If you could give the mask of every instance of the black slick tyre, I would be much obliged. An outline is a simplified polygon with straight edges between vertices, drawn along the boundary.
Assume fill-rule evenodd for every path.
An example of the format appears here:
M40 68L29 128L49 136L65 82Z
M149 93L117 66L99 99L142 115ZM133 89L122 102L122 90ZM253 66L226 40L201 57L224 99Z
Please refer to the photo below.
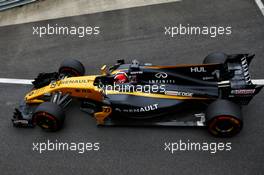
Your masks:
M56 131L62 128L65 117L65 114L62 108L56 104L55 103L47 102L43 102L45 103L41 103L36 109L33 115L33 123L39 126L43 129L47 131Z
M85 69L83 65L80 61L72 59L73 60L66 60L62 62L59 68L59 74L63 74L71 77L82 76L85 74Z
M224 53L220 52L214 52L216 53L212 53L205 57L203 61L203 64L224 64L226 61L228 56Z
M222 99L220 99L215 101L209 105L206 111L206 122L208 129L209 132L215 136L222 137L231 137L237 134L241 131L243 125L241 111L240 106L230 101Z

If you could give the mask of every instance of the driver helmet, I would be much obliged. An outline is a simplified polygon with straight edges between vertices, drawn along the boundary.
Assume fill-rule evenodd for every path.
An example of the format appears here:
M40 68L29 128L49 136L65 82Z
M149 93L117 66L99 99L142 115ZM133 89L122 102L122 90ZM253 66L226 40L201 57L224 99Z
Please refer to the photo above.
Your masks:
M127 83L128 81L128 77L126 73L124 72L120 72L116 73L116 75L114 77L114 82L117 83L121 83L119 84L123 83Z

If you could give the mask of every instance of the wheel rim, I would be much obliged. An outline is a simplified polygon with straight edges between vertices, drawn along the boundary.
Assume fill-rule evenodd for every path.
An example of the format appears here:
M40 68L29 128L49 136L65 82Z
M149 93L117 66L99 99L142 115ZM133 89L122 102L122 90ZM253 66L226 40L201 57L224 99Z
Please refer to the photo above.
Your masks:
M35 123L39 126L44 129L51 130L56 130L58 128L58 124L55 118L51 115L45 112L40 112L36 114L35 115L34 120L35 118Z
M218 116L211 122L209 126L209 130L215 135L232 135L238 132L240 132L239 131L241 127L241 122L235 118L231 116Z
M234 128L234 126L232 122L229 121L231 120L227 117L219 117L217 122L216 123L216 127L215 125L216 130L218 130L220 132L231 132Z

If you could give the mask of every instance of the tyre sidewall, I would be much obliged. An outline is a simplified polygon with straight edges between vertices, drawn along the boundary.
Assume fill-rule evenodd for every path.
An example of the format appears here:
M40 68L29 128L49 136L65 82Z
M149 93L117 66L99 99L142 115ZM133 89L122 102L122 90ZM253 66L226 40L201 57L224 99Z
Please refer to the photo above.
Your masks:
M62 74L66 74L64 73L69 74L70 72L70 76L74 77L77 76L83 76L85 73L85 69L82 63L77 60L66 60L64 61L63 61L59 68L59 73Z
M205 57L203 61L203 64L224 64L226 61L228 57L227 54L220 52L214 52L216 53L212 53Z
M56 131L62 128L65 117L65 114L62 108L56 104L55 103L47 102L43 102L45 103L41 103L36 109L33 116L33 121L39 126L45 130L50 131ZM51 120L53 119L56 123L56 127L54 128L46 128L42 126L39 125L40 120L42 120L44 119L40 117L45 117Z
M238 105L230 101L226 100L216 100L208 106L208 108L206 111L206 122L209 132L216 136L223 137L230 137L235 135L241 131L243 124L242 120L241 107ZM229 131L219 130L219 126L220 122L225 122L226 124L230 124L230 126L233 126L233 129Z

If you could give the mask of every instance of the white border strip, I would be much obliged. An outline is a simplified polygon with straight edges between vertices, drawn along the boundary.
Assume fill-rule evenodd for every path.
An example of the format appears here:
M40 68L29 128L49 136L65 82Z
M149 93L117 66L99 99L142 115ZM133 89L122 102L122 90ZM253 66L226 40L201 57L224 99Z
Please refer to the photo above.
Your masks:
M0 78L0 83L11 84L32 84L32 81L34 80L23 79L19 79L5 78Z
M255 0L255 1L259 8L262 13L263 17L264 15L264 6L261 0Z

